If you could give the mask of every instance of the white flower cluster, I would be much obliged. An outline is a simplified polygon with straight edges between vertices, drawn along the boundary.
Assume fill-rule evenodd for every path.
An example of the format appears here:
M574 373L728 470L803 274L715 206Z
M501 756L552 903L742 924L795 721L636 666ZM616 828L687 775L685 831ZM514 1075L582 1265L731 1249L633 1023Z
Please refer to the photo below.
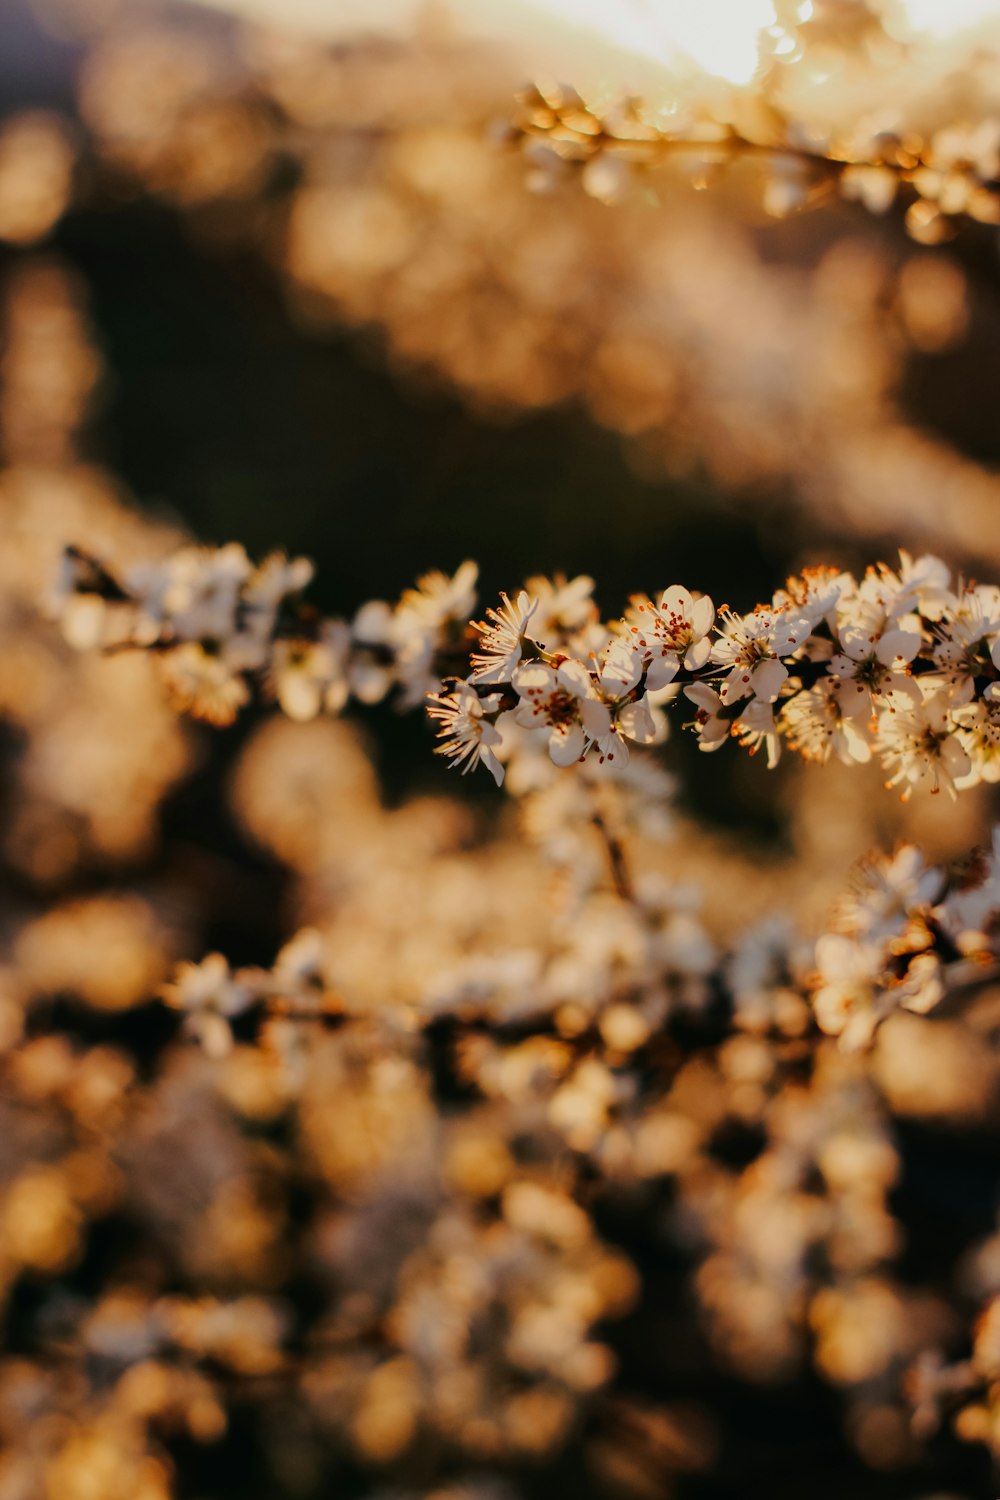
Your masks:
M942 870L928 867L916 847L903 845L892 857L874 860L861 867L857 889L840 903L829 930L817 941L811 997L816 1019L823 1032L838 1036L842 1047L849 1051L868 1045L879 1023L897 1008L923 1014L937 1007L946 995L966 985L982 983L996 975L997 919L1000 914L1000 829L995 829L991 854L980 860L962 883L949 882Z
M509 743L513 727L544 734L552 763L566 768L593 751L601 764L624 766L629 759L628 740L644 745L665 737L666 723L656 714L643 678L642 661L630 642L613 637L597 620L597 611L589 597L592 580L578 579L551 588L546 604L523 589L513 601L503 594L501 608L487 610L487 619L478 625L480 648L471 655L472 676L433 698L428 709L444 742L439 751L466 770L482 761L500 784L505 772L497 751ZM563 593L579 607L567 624ZM650 621L651 651L660 647ZM483 694L482 689L496 686L505 691ZM672 675L665 669L663 683Z
M381 600L365 604L351 621L323 618L300 598L313 570L308 560L273 556L254 569L242 548L233 543L216 551L188 547L161 563L128 570L120 580L79 551L69 551L58 602L66 637L77 646L144 647L154 651L177 705L216 723L228 723L249 699L251 678L265 682L286 714L302 720L340 709L350 697L372 704L395 692L401 708L425 700L441 741L437 751L463 772L483 763L498 783L531 742L545 742L552 763L563 768L585 759L611 769L627 765L630 745L659 743L668 731L662 707L681 693L695 708L691 724L707 752L733 736L753 753L763 747L772 767L784 741L810 761L880 762L905 800L915 787L948 793L1000 777L1000 586L953 582L943 561L902 553L896 570L880 563L861 578L829 568L808 568L748 614L738 614L674 584L655 598L636 594L620 621L601 622L588 579L536 578L471 625L476 567L465 562L453 576L429 573L393 607Z
M880 564L861 579L825 567L807 570L750 613L742 616L674 584L654 600L636 595L621 622L602 628L594 619L550 650L539 644L547 622L527 590L488 615L470 677L431 704L445 741L443 753L469 767L481 759L500 781L509 722L546 733L552 760L565 766L592 753L602 765L626 761L629 741L646 744L664 736L659 706L682 690L695 709L693 724L703 750L713 751L732 735L753 752L765 746L769 765L776 764L784 741L809 760L880 761L905 799L915 787L947 792L1000 778L1000 587L951 582L947 567L936 557L911 558L904 552L897 571Z

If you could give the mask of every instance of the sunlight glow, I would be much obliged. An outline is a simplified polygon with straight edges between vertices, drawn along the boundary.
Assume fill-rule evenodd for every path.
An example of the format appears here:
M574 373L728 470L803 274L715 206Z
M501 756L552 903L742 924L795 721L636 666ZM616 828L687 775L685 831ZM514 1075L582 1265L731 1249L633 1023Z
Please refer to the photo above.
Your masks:
M686 59L701 70L735 84L746 84L753 78L758 65L760 32L776 22L773 0L536 0L536 8L555 14L590 32L598 32L618 47L646 58L674 66Z
M1000 0L902 0L902 9L909 29L915 32L923 32L939 37L949 36L987 20L1000 21Z
M801 53L795 26L812 20L814 0L797 0L778 22L774 0L441 0L442 10L470 34L512 45L532 72L546 71L557 77L587 78L597 64L597 82L645 87L650 83L648 64L678 74L699 74L745 88L758 74L762 54L777 61L794 62ZM357 32L391 34L418 28L427 0L296 0L189 0L242 14L268 24L334 38ZM1000 0L870 0L889 34L903 41L932 45L992 21L1000 28ZM630 59L644 66L635 78L627 78Z

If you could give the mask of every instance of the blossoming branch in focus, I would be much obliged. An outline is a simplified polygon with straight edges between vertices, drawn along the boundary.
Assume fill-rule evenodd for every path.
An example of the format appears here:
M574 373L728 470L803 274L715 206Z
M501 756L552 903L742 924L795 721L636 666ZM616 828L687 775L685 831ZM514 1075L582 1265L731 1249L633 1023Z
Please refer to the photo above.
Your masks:
M807 569L745 615L674 584L655 597L634 595L620 620L601 621L588 579L538 578L474 622L476 566L467 562L452 576L428 573L394 605L371 600L349 621L323 617L302 598L313 571L308 560L271 556L255 569L237 543L214 550L187 547L162 563L128 569L120 578L78 549L68 550L56 605L66 637L75 646L151 651L177 707L216 724L230 723L258 683L295 720L338 711L352 698L369 705L392 695L402 709L425 702L440 739L439 753L465 772L483 763L498 783L529 744L545 743L554 765L566 767L587 759L610 771L627 765L631 746L656 744L666 736L665 706L679 699L703 750L714 751L730 737L775 765L785 744L810 761L879 762L906 799L915 787L948 793L1000 778L1000 586L957 582L938 558L902 555L897 569L879 563L861 578L826 567Z

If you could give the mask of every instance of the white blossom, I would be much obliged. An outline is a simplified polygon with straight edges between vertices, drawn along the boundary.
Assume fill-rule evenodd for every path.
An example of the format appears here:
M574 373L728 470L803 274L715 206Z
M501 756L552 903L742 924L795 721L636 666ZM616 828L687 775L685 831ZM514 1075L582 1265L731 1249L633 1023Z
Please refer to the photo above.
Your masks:
M390 605L384 600L371 600L362 605L356 613L351 624L352 652L348 670L350 693L363 703L370 704L381 702L391 689L394 678L393 664L397 637L395 615Z
M838 684L837 697L841 714L847 719L870 719L879 701L893 694L920 703L921 691L904 670L920 649L921 638L918 633L889 628L882 636L859 627L844 627L840 635L841 651L833 655L829 663L829 672Z
M244 549L239 544L228 544L218 549L188 548L175 554L167 563L162 589L158 594L157 606L169 620L174 635L181 640L224 641L233 631L240 592L253 570Z
M462 634L476 603L477 564L466 560L452 577L437 571L422 575L415 589L405 590L394 612L391 635L395 658L395 672L402 690L401 708L412 707L421 702L427 694L440 690L440 681L436 671L436 657L452 633Z
M790 744L808 760L824 762L833 754L844 763L864 763L871 759L872 747L868 721L856 714L846 715L841 700L842 682L835 678L823 678L811 689L797 692L783 703L779 718L780 727Z
M238 666L230 662L226 649L214 649L196 641L186 641L167 650L157 657L158 667L172 697L178 708L217 726L224 726L233 722L239 712L250 700L249 688Z
M923 787L935 794L943 790L951 797L955 796L956 784L968 776L973 768L969 753L954 730L950 715L952 701L946 690L929 694L917 703L900 699L880 718L877 745L884 768L891 772L887 786L903 786L903 800L908 799L915 787Z
M698 733L700 749L704 751L717 750L730 735L730 721L720 716L723 705L720 695L705 683L696 683L684 688L684 695L697 706L694 723Z
M349 693L347 670L350 642L350 629L342 622L330 620L324 624L316 640L280 639L273 644L271 675L275 696L283 710L290 718L305 721L313 718L322 711L337 712L347 700Z
M224 1056L232 1047L231 1019L241 1014L253 1003L254 997L252 989L232 973L228 962L221 953L210 953L199 963L185 962L178 967L174 980L164 988L163 997L168 1005L185 1013L185 1029L200 1041L208 1055L216 1058Z
M728 671L719 689L722 702L727 705L753 695L765 703L775 702L788 675L788 669L781 659L795 651L809 636L808 622L798 613L760 609L748 615L725 614L722 634L712 647L710 661Z
M673 681L682 666L689 671L697 671L705 666L712 652L709 635L715 620L715 610L712 600L705 595L695 598L682 586L674 585L663 592L657 605L647 598L639 596L634 599L627 620L632 638L646 665L648 690L656 691Z
M989 665L1000 667L1000 589L993 585L975 585L949 598L948 607L935 625L933 659L938 672L960 693L970 698L974 691L974 679L988 670Z
M881 945L876 942L864 942L840 933L826 933L816 944L816 967L819 981L812 998L816 1019L822 1030L841 1039L842 1044L848 1051L860 1048L870 1041L878 1024L895 1006L878 983L886 963Z
M504 769L494 753L501 739L499 731L486 715L496 712L500 702L498 695L480 696L470 684L458 681L450 692L429 697L427 714L439 724L437 732L444 742L436 748L437 753L446 757L454 767L460 767L465 774L481 762L492 774L497 785L504 780Z
M777 764L781 753L781 743L771 704L756 698L743 709L734 724L732 732L751 754L755 754L761 748L765 748L767 765L771 770Z
M537 609L537 603L523 589L512 602L506 594L501 594L502 604L499 609L487 608L487 620L476 625L481 637L479 651L472 653L471 660L473 667L472 680L488 684L509 682L522 657L526 629Z
M636 700L623 704L615 710L610 729L595 739L598 764L612 766L621 770L629 761L628 740L644 746L653 743L657 736L657 726L654 711L646 694Z
M580 759L587 747L588 740L599 742L612 733L611 717L606 706L595 696L593 680L581 663L566 660L557 668L540 661L528 663L514 670L513 685L520 701L514 715L515 722L526 728L547 730L549 754L556 765L565 767Z
M986 687L980 700L960 704L951 710L951 719L955 726L958 738L970 758L971 766L966 778L992 783L1000 782L1000 683L991 682Z
M945 882L941 871L927 865L920 851L912 845L904 844L892 854L867 860L858 867L854 890L842 898L837 907L838 926L849 934L879 941L896 941L913 913L928 911L940 895Z
M587 644L589 636L595 625L600 633L598 608L593 598L594 579L586 574L568 580L561 574L551 579L541 575L528 578L525 584L526 593L537 602L537 610L532 619L532 638L548 651L553 652Z

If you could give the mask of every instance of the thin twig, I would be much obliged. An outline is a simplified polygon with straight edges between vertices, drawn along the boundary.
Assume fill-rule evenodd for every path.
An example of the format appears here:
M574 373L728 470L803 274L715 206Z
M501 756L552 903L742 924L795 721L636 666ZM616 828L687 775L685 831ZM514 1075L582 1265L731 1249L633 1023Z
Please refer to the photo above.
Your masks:
M595 810L592 821L602 837L607 853L610 870L615 890L622 899L630 903L635 903L635 892L625 848L620 838L611 831L601 810Z

